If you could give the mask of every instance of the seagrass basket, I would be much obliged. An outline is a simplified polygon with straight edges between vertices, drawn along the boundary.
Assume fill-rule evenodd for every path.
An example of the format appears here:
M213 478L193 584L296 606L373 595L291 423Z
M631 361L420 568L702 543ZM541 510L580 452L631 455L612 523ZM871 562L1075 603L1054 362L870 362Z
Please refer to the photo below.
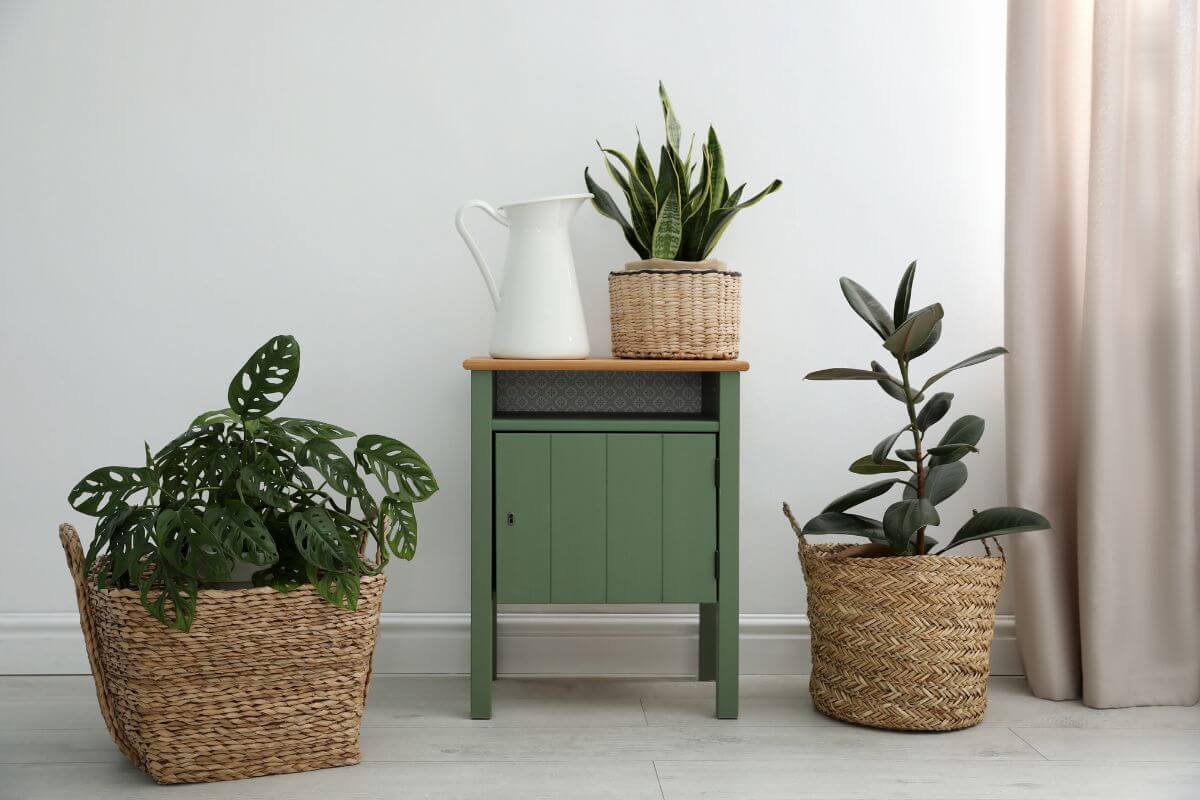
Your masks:
M716 269L686 270L643 269L610 272L609 279L612 353L615 357L663 359L735 359L739 352L742 277L740 273Z
M808 588L808 613L811 627L812 669L809 686L815 707L827 716L862 725L895 730L951 731L979 724L987 708L986 692L996 604L1004 573L1004 557L928 557L836 558L837 554L854 544L810 544L800 540L799 554Z
M98 590L84 573L84 557L76 530L65 523L59 533L74 582L87 652L104 721L119 750L156 782L166 784L227 780L356 764L360 761L359 730L367 691L385 581L384 575L362 578L357 613L340 609L324 601L307 584L285 594L266 588L199 591L194 622L188 634L166 628L145 611L135 590Z

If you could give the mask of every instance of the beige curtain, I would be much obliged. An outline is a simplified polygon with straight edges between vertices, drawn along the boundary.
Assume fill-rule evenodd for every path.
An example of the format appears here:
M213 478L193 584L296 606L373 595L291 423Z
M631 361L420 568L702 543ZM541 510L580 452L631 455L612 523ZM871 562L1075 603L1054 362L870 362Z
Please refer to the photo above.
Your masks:
M1055 531L1015 537L1010 575L1015 591L1018 638L1031 688L1038 696L1054 699L1082 697L1092 707L1196 703L1200 698L1200 526L1197 521L1200 390L1197 128L1196 0L1009 0L1006 287L1008 479L1011 502L1046 513Z

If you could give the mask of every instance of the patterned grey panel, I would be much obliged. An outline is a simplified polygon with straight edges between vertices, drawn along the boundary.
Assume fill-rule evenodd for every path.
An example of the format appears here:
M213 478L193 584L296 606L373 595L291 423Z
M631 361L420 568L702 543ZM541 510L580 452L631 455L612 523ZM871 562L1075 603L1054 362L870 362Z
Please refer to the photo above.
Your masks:
M701 377L698 373L525 371L496 371L496 408L499 413L636 414L698 414L702 411Z

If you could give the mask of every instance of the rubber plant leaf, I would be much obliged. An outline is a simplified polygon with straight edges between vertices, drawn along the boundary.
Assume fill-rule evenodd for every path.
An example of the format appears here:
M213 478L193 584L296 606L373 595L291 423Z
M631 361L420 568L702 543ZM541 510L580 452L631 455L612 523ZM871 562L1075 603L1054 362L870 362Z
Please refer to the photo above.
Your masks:
M884 340L883 346L894 355L902 358L907 356L926 342L937 322L941 320L944 313L941 304L934 304L928 308L917 312L911 315Z
M1016 533L1050 529L1050 523L1044 516L1033 511L1018 507L996 507L976 513L959 530L947 546L939 552L943 553L966 542Z
M851 508L876 497L880 496L890 490L893 485L906 483L903 479L893 478L871 483L853 490L833 500L824 508L822 513L839 512L844 512Z
M851 308L883 339L887 339L895 330L893 320L887 311L872 294L858 283L849 278L843 277L840 281L841 290Z

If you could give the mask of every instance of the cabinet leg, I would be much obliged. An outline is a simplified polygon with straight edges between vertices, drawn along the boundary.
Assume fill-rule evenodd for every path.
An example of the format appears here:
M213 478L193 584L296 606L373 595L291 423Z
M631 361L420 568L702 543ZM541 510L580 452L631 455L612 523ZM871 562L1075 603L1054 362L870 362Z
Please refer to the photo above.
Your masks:
M699 607L699 657L698 680L703 681L712 681L716 679L717 673L717 603L702 603Z
M738 606L737 602L719 601L717 605L716 703L716 716L721 719L734 719L738 718L739 666L739 627Z
M497 605L495 599L495 595L493 592L492 599L492 681L498 677L498 620Z

